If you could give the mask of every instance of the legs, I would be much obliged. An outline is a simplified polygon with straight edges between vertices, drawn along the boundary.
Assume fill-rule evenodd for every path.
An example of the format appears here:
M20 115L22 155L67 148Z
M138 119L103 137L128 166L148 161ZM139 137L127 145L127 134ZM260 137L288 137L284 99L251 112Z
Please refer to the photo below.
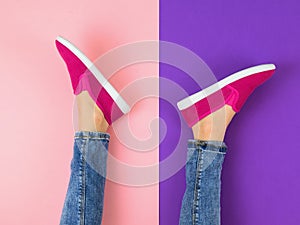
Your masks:
M75 132L74 142L73 157L71 164L71 175L61 217L60 225L100 225L102 218L104 193L106 169L107 153L109 141L109 134L105 133L108 127L108 123L104 118L102 111L97 107L86 91L82 91L76 98L78 109L79 123L79 131Z
M183 198L180 217L180 225L220 225L220 201L221 179L221 173L223 161L227 150L227 146L223 141L225 135L226 129L235 113L230 106L226 105L225 106L206 117L201 120L192 127L194 136L194 139L188 141L188 146L186 170L186 190Z
M101 224L103 205L103 195L105 182L107 154L109 136L106 132L109 125L110 124L129 111L129 106L116 90L93 64L77 47L67 40L59 36L55 42L58 51L66 65L70 76L74 95L75 93L78 109L78 129L75 133L74 148L74 155L71 164L71 176L61 218L60 225L97 225Z
M60 221L60 225L97 225L101 224L103 207L103 201L105 182L107 151L109 140L109 135L105 133L86 131L77 131L75 134L73 157L71 164L71 175L67 192Z
M220 225L220 181L222 165L227 148L223 141L227 127L235 113L239 111L248 97L258 86L271 77L275 69L275 65L269 64L246 69L230 76L198 93L179 102L178 106L187 122L193 128L194 138L188 142L188 156L186 168L187 188L183 200L180 220L180 224ZM71 176L67 195L60 224L73 225L97 224L101 223L103 200L103 193L105 182L105 171L109 136L106 132L108 125L121 116L129 111L129 107L125 101L92 64L76 47L61 37L56 40L57 49L65 61L70 74L73 88L78 100L79 120L79 131L75 132L74 151L74 157L71 164ZM224 97L219 102L218 94ZM214 102L208 101L208 96ZM117 112L112 116L112 111ZM113 110L115 104L117 110Z
M180 225L220 225L220 199L221 173L222 165L227 148L223 141L226 130L235 113L240 111L243 105L254 90L272 76L275 70L275 65L271 64L265 64L246 69L233 74L195 94L184 99L177 103L179 109L188 125L193 128L194 140L188 141L188 154L186 168L186 189L182 204L180 219Z
M220 179L222 165L227 147L223 142L215 141L210 141L190 140L188 143L188 154L186 168L186 190L183 198L180 216L180 225L220 225L220 188L221 184Z

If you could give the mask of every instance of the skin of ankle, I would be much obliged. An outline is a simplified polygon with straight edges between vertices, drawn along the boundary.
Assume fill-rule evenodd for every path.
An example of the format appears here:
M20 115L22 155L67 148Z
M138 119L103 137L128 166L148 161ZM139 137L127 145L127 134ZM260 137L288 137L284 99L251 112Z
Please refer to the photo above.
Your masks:
M107 132L107 130L109 126L108 122L106 120L102 111L95 105L94 108L95 106L94 115L94 119L96 127L96 130L99 132L105 132L103 133Z
M90 96L89 95L87 91L83 91L83 92L76 96L76 100L78 111L78 130L83 131L104 132L108 131L107 130L109 125L105 119L103 113L94 102Z
M222 121L216 121L211 118L206 118L210 120L208 121L198 123L192 127L193 132L194 136L194 139L203 140L208 140L223 141L224 139L225 134L226 130L226 126L227 126L224 120Z
M223 141L225 136L226 131L228 126L235 114L235 112L233 111L231 106L227 105L225 105L225 106L211 114L207 116L194 125L192 128L194 139L203 140L208 140Z

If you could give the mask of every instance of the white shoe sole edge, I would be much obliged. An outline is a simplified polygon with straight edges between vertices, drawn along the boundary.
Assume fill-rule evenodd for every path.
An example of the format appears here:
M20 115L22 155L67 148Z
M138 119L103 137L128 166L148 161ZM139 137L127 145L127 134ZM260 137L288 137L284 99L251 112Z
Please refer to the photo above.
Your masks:
M103 75L96 67L92 61L82 52L75 46L67 40L60 36L59 35L56 39L56 40L66 47L82 61L85 66L89 69L98 81L102 86L108 93L112 98L120 109L124 114L128 113L130 111L130 107L122 97Z
M194 94L186 98L185 98L177 103L179 110L183 110L193 105L199 101L214 93L218 91L227 85L245 77L258 73L276 69L276 66L273 64L262 64L264 65L260 65L248 68L235 73L210 86L201 91Z

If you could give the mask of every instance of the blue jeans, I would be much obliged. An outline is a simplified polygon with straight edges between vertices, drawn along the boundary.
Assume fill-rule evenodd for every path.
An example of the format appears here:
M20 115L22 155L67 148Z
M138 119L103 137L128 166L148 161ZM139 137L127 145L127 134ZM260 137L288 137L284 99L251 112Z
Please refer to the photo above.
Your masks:
M60 225L100 225L102 218L104 193L106 170L107 152L110 135L105 133L85 131L75 132L73 157L71 163L71 175L60 221Z
M222 166L227 148L224 142L218 141L211 141L189 140L188 143L187 162L186 167L186 190L183 198L180 215L180 225L220 225L220 200L221 174Z
M83 131L75 132L74 147L74 153L71 165L71 175L61 217L60 225L100 225L102 218L104 193L108 144L110 136L106 133ZM227 148L224 142L210 141L189 140L188 145L186 172L186 189L182 203L180 218L180 225L220 225L220 180L222 165Z

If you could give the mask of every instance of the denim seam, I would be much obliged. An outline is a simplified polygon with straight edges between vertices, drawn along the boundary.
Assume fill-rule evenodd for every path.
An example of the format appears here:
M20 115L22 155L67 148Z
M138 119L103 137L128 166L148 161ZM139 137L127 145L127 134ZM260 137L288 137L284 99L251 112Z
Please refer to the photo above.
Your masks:
M86 148L88 144L88 138L87 141L82 143L81 148L81 155L80 160L79 175L80 179L78 180L80 181L79 188L79 212L78 210L79 216L79 223L80 225L84 225L84 217L85 209L84 211L85 205L85 184L86 186L85 181L86 181L85 176L86 176L85 172L85 160Z
M196 174L195 172L196 177L195 177L194 192L194 200L193 202L192 221L193 224L191 225L195 225L194 224L195 218L194 220L195 215L194 210L195 212L195 203L196 195L196 191L197 187L196 189L197 184L198 170L199 162L198 164L199 154L197 154L197 158L196 163L197 163L196 170Z
M201 149L199 154L201 155L200 159L199 174L199 178L198 183L199 181L199 186L197 191L198 201L198 206L200 209L200 198L201 184L203 172L204 156L204 151ZM199 214L198 220L200 219L200 215Z
M83 141L81 145L82 146L78 146L78 149L80 153L79 164L79 170L78 174L79 180L78 178L79 183L78 190L78 205L77 203L78 208L77 212L78 222L80 225L81 211L81 201L82 185L82 178L81 174L82 169L81 154L83 146Z
M199 154L197 154L197 159L196 163L197 161L196 171L195 175L196 175L195 179L194 192L193 208L193 212L192 219L193 224L191 225L194 225L195 217L195 212L194 214L195 210L195 200L197 197L196 193L197 185L197 180L198 174L197 170L198 172L198 168L199 162L198 164Z
M196 149L198 153L197 162L196 172L196 176L194 190L194 196L193 213L193 225L196 225L197 219L196 217L195 219L196 211L197 204L199 208L199 204L200 201L199 196L199 192L201 177L202 173L201 170L203 163L203 153L201 149ZM199 183L199 188L197 187L198 185Z

